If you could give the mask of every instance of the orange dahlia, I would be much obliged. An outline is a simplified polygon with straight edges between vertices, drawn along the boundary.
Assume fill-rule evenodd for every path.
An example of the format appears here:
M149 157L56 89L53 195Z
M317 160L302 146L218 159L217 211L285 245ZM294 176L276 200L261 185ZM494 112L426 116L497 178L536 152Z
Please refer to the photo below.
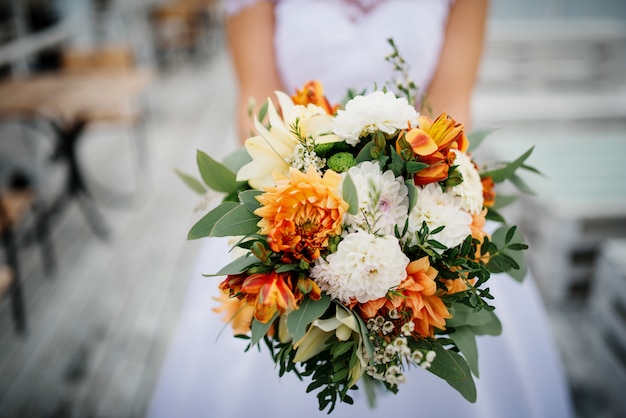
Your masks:
M299 260L311 262L320 256L320 250L327 247L330 235L340 235L343 216L349 205L340 197L341 176L329 170L322 177L312 165L305 174L291 167L289 177L278 179L276 186L265 187L265 193L257 197L262 206L253 212L262 218L258 224L261 234L267 235L267 243L273 251L284 254L283 261L288 262Z
M412 321L415 326L414 332L419 335L425 337L434 335L434 328L445 329L445 319L452 317L449 311L439 296L436 283L438 271L431 266L427 256L409 263L407 267L407 277L393 292L389 292L385 297L359 305L359 309L365 318L372 318L383 312L388 312L393 309L412 312Z

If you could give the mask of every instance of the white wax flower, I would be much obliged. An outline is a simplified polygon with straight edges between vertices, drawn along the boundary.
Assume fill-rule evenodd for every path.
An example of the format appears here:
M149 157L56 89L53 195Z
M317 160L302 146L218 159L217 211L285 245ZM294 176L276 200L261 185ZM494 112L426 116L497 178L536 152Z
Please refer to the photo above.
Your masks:
M350 169L348 173L357 191L359 205L357 214L353 215L347 214L344 221L349 231L356 231L360 230L381 235L393 235L397 223L401 231L408 214L408 190L401 177L396 178L391 171L382 172L378 162L366 161Z
M393 134L398 130L417 125L418 112L412 107L405 98L398 98L391 92L376 91L366 96L357 96L347 103L344 110L339 110L336 117L333 132L349 144L354 145L359 144L361 136L380 131L386 134Z
M392 236L377 236L363 232L348 234L339 244L336 252L327 256L326 260L318 258L315 265L311 270L311 274L322 290L326 291L330 296L342 302L347 303L353 298L362 303L377 299L385 296L388 290L398 285L407 277L406 268L410 260L401 250L398 240Z
M464 210L472 214L480 213L483 207L484 200L483 195L483 189L479 173L468 155L458 150L453 150L456 156L453 165L459 166L457 168L463 179L462 183L451 188L451 192L461 198L461 205Z
M417 200L415 206L409 214L409 221L408 236L411 241L415 235L425 221L430 232L441 226L446 226L443 230L435 234L430 235L430 239L434 239L449 248L451 248L461 244L466 237L471 234L470 226L472 222L472 218L470 214L462 209L461 199L451 193L444 192L438 183L431 183L422 188L418 188Z

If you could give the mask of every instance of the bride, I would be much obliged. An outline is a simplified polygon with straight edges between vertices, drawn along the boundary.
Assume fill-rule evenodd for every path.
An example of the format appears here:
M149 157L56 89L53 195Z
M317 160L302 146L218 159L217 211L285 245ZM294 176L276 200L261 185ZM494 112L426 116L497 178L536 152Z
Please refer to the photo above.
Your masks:
M479 62L487 9L487 0L228 0L226 4L229 47L239 83L240 132L242 140L249 136L248 97L256 97L261 102L276 89L291 93L311 79L321 80L329 99L336 104L348 88L360 90L393 78L393 68L383 58L391 52L385 39L392 37L410 67L410 75L428 101L416 105L436 115L445 110L467 126L471 123L469 104ZM476 381L478 401L471 405L444 381L420 369L413 370L397 395L380 394L376 409L369 409L363 391L355 392L355 405L338 405L333 414L338 417L353 416L366 417L400 415L410 417L573 417L568 393L546 314L531 276L521 284L503 275L493 275L489 283L495 299L496 312L503 326L503 335L479 337L480 375ZM173 341L167 356L148 411L148 417L207 417L224 418L251 415L266 417L321 417L315 394L305 394L306 384L290 374L280 378L266 349L243 352L247 341L235 339L212 310L219 280L202 277L202 273L214 273L226 263L228 246L225 240L212 238L205 241Z

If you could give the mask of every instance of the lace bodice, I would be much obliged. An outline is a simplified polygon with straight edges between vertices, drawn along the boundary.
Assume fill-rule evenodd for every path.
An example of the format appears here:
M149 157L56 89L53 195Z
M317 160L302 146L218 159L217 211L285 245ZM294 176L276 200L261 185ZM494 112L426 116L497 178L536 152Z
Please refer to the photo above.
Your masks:
M409 65L411 77L422 90L426 89L436 66L441 46L451 0L272 0L275 4L275 44L277 65L285 88L290 92L312 79L323 81L328 98L336 102L340 101L349 87L359 90L373 87L374 83L380 85L394 77L392 66L383 59L392 51L386 40L392 36ZM259 0L226 0L226 13L235 14Z

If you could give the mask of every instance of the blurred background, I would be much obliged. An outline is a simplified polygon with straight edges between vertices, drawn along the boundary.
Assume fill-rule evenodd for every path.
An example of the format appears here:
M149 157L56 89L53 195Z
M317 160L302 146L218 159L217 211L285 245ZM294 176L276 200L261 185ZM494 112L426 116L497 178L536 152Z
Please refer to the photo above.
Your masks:
M0 233L0 417L139 417L145 414L187 290L199 246L185 239L189 228L201 214L193 209L205 203L182 184L174 170L195 174L195 149L203 149L218 158L236 148L234 111L236 86L222 32L223 11L219 0L0 0ZM481 157L508 160L535 146L528 163L544 173L520 178L534 191L503 210L521 228L531 247L528 257L547 309L578 417L626 417L626 227L626 3L622 0L492 0L484 59L474 99L475 128L497 128L481 151Z

